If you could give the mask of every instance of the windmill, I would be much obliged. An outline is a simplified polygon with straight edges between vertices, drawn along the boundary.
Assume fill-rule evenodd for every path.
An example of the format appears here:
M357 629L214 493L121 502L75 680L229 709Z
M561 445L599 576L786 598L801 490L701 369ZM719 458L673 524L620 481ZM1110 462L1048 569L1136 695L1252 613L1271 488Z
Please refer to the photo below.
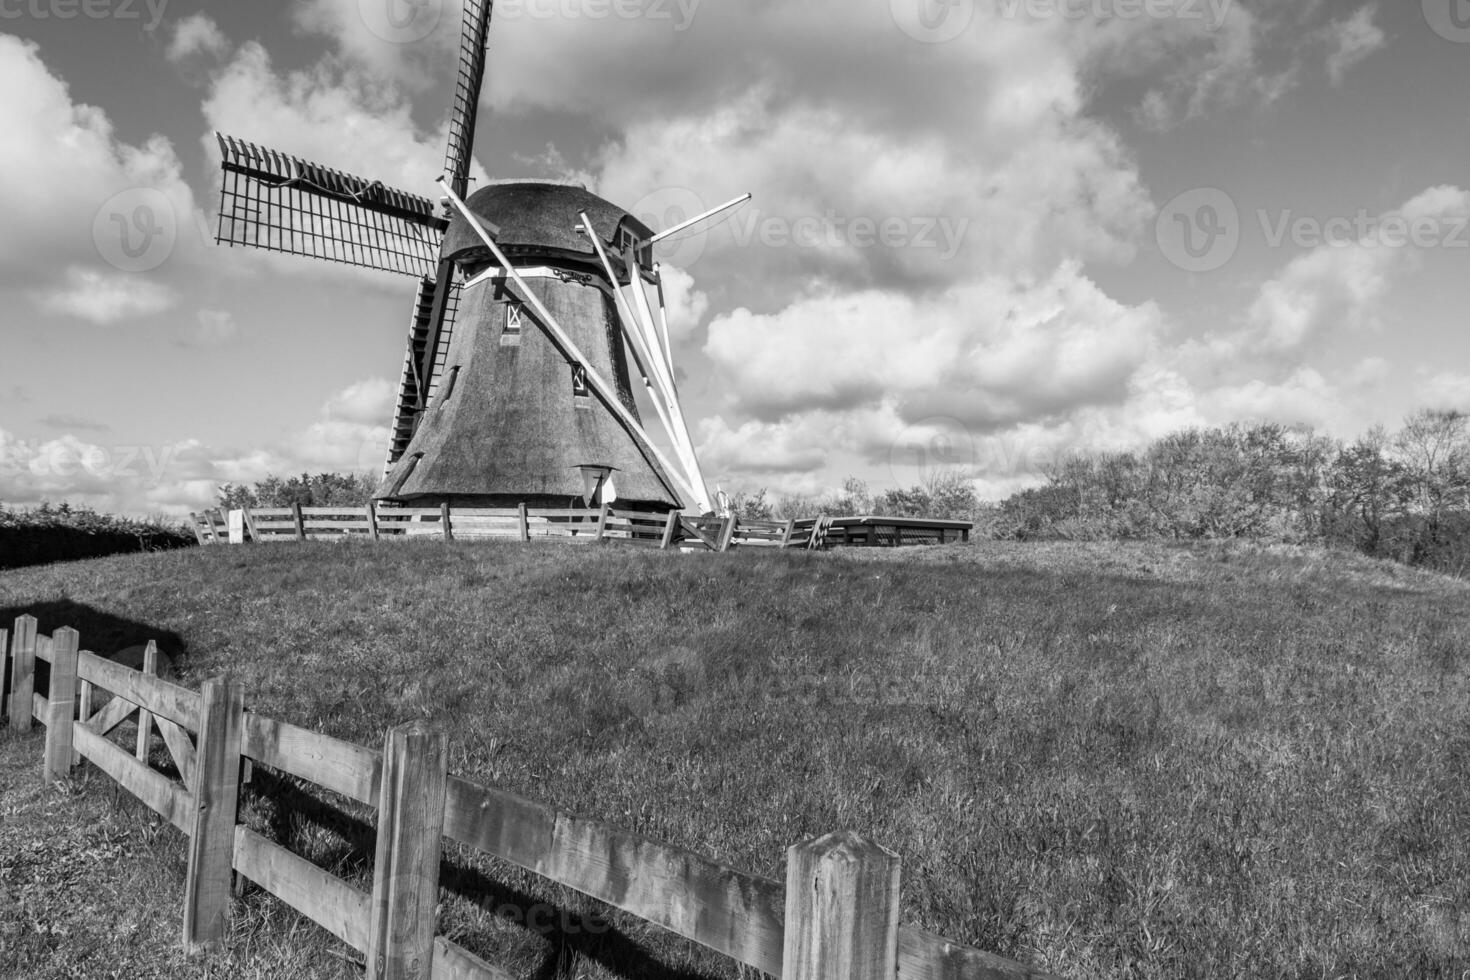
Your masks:
M679 400L660 271L652 257L653 245L748 199L748 195L657 234L639 219L573 183L530 180L493 181L469 195L469 173L492 6L490 0L465 0L460 57L446 156L443 216L429 199L217 133L223 175L218 242L324 259L416 277L418 286L379 499L391 502L483 506L564 504L571 498L638 508L710 510L710 500ZM629 354L672 448L672 458L654 443L642 424L630 377Z

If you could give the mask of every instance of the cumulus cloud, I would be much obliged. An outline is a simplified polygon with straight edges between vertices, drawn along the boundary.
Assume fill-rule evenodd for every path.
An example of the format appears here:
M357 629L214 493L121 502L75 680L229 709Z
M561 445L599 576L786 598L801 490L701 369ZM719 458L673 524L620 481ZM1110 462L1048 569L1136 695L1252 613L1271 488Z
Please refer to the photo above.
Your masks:
M731 393L732 409L769 420L793 413L870 407L891 398L910 422L931 415L953 416L974 427L991 428L1092 403L1118 401L1132 372L1145 362L1164 326L1158 310L1150 305L1130 309L1110 299L1072 263L1066 263L1046 280L1029 285L994 278L959 287L933 299L918 299L896 292L837 293L801 300L775 314L759 315L744 309L714 319L705 349Z
M457 62L463 12L460 0L428 0L357 2L338 0L304 0L293 5L292 17L298 29L331 38L341 55L377 74L416 89L427 88L443 71L443 65Z
M176 236L179 216L193 215L193 198L170 142L156 135L135 146L117 139L111 122L101 109L72 101L65 83L46 68L35 44L0 33L0 90L8 94L0 102L0 169L0 213L0 290L18 288L54 298L53 307L100 323L114 320L107 303L116 302L125 315L164 308L164 287L142 284L120 285L113 276L96 271L99 258L128 258L103 254L107 241L96 236L98 224L107 229L107 205L127 197L125 219L131 218L136 202L126 196L146 193L155 205L150 213ZM79 298L68 300L64 294L75 287L83 291Z
M83 438L75 433L105 431L82 420L52 419L74 430L50 439L24 439L0 427L0 501L13 506L34 506L44 501L66 500L112 513L177 515L210 506L221 483L252 483L272 474L289 475L304 472L376 472L382 467L388 441L393 386L384 379L370 379L342 389L326 401L317 420L277 444L243 449L213 446L197 439L145 444L115 440L106 444Z
M1332 330L1372 328L1377 322L1381 305L1397 277L1413 266L1416 248L1442 245L1470 212L1470 192L1448 185L1430 188L1405 203L1402 207L1353 229L1345 219L1336 230L1324 224L1322 234L1313 238L1313 247L1290 261L1279 275L1263 284L1248 314L1252 331L1239 337L1240 344L1270 351L1293 351Z
M43 313L75 317L99 325L105 325L159 313L171 308L177 301L177 294L171 289L151 279L132 273L106 272L91 268L72 266L67 269L63 283L32 294L35 302Z
M219 57L227 51L229 46L228 40L215 21L205 13L195 13L176 22L166 54L168 59L177 64L187 62L198 57Z

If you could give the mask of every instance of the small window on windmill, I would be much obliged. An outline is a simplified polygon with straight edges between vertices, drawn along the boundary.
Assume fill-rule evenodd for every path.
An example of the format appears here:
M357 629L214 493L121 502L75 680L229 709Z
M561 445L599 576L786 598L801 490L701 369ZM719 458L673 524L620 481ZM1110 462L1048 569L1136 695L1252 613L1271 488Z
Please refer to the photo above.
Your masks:
M590 407L590 391L585 365L575 364L572 367L572 389L577 408Z
M500 340L501 346L519 346L523 329L523 309L518 303L508 302L505 306L505 320Z

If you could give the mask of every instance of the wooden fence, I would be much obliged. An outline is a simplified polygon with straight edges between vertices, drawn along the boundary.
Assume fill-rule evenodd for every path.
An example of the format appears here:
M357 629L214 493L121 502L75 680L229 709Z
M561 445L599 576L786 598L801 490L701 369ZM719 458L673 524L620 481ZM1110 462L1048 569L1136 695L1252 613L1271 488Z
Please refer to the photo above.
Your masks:
M798 980L1023 980L1056 980L1049 975L899 922L900 858L856 834L839 832L790 847L784 884L605 823L588 820L448 774L445 735L414 724L390 730L377 751L246 711L241 692L228 678L209 678L198 693L157 677L154 645L139 672L78 649L78 632L64 628L39 637L35 618L19 618L7 653L6 632L0 629L0 668L11 667L10 725L27 732L34 718L46 726L43 779L54 783L85 758L189 837L183 907L183 942L192 951L223 943L232 902L231 873L254 882L365 956L368 980L507 980L511 975L435 932L441 850L444 837L499 858L698 943L768 975ZM378 810L372 891L363 891L237 822L239 789L244 765L266 765ZM181 774L177 781L148 764L155 731ZM112 734L135 715L138 730L130 752ZM49 692L32 690L36 660L50 662ZM104 691L112 698L95 712L92 703Z
M668 549L725 551L738 546L771 546L787 548L820 548L827 518L780 522L688 517L676 511L665 513L624 510L608 505L598 509L546 509L542 508L484 509L453 508L448 504L431 508L379 507L371 503L365 507L283 508L248 508L241 511L235 538L258 543L285 541L408 538L533 540L551 538L590 543L611 543ZM194 531L201 545L228 543L232 540L228 516L218 509L190 515Z

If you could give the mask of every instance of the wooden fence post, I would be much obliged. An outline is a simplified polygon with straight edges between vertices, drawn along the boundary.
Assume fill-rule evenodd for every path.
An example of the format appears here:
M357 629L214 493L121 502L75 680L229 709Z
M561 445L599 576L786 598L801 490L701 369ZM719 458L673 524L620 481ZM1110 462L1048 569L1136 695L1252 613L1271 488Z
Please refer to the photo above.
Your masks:
M369 500L365 507L366 514L370 536L372 541L376 542L380 540L380 533L377 516L376 502L373 500Z
M193 827L190 835L185 890L183 944L191 955L207 948L218 948L225 937L231 896L231 881L239 785L241 740L243 725L243 697L241 689L228 678L208 678L201 687L200 723L193 783L190 789L195 807Z
M443 533L444 542L454 542L451 518L451 508L449 503L446 501L441 503L441 518Z
M722 553L728 551L731 546L737 528L738 518L732 515L724 520L718 539L719 546L717 550Z
M891 980L897 974L900 856L851 832L840 832L790 847L787 857L787 878L782 979L793 980Z
M605 536L610 516L611 504L605 503L600 507L596 535L596 540L602 542L606 540Z
M526 542L530 541L528 514L527 505L523 502L518 505L519 534L521 542Z
M152 714L146 707L140 707L138 715L138 725L136 749L135 755L138 760L146 765L148 761L152 727ZM142 672L149 677L157 677L157 667L158 649L155 641L149 640L145 648Z
M372 916L367 954L367 980L429 980L432 961L447 780L447 739L443 733L429 730L422 722L392 728L385 736L371 908Z
M30 732L32 725L32 704L34 683L37 619L28 615L17 618L15 622L11 669L10 725L13 731L20 733Z
M249 507L243 507L242 512L246 530L251 543L259 544L262 540L259 530L256 526L254 517Z
M46 737L43 772L43 780L50 785L68 777L73 757L73 722L76 706L78 634L74 629L64 627L53 631L51 651L52 656L46 715Z
M679 512L675 510L670 510L667 516L660 546L661 550L666 550L672 547L679 527Z
M9 698L6 693L9 689L10 674L9 649L9 631L0 627L0 719L9 719Z
M303 513L300 502L292 503L292 511L295 527L296 539L300 542L306 541L306 533Z

